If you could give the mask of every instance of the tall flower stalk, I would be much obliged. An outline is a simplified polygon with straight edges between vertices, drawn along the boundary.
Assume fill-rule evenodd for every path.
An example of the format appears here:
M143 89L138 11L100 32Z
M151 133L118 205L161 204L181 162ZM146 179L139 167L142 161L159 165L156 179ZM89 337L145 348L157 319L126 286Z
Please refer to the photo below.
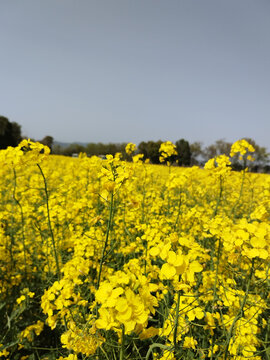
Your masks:
M49 196L47 182L46 178L40 164L37 164L37 168L38 167L43 179L44 184L45 198L46 204L47 216L48 226L50 234L52 240L53 250L55 260L56 268L58 279L62 278L61 277L60 267L59 265L58 252L56 246L56 244L54 234L52 227L51 220L49 202Z

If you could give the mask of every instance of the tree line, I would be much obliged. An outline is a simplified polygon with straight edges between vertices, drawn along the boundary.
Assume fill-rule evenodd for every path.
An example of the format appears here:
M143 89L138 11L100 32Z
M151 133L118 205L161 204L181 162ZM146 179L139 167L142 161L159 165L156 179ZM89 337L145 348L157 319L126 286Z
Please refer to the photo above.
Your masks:
M200 142L189 143L188 141L182 138L175 142L175 144L178 155L173 155L170 161L176 165L183 166L192 166L194 165L203 166L205 162L214 157L223 154L229 156L232 143L228 142L223 139L217 140L213 145L205 146ZM126 143L111 143L105 144L100 142L96 143L89 143L85 145L76 143L69 144L68 146L62 146L54 142L53 136L48 135L38 141L50 147L52 154L70 156L75 156L81 153L85 153L89 156L103 156L107 154L111 154L122 153L123 159L130 160L125 152ZM10 122L5 116L0 116L0 149L4 149L10 146L17 146L23 138L21 134L21 126L15 122ZM269 159L270 155L265 147L259 146L252 138L245 138L255 149L255 153L251 155L256 159L248 167L254 172L263 172L270 173ZM159 150L160 146L163 141L159 140L157 141L143 141L138 144L137 149L137 153L143 154L145 159L149 159L152 164L160 164L160 155ZM242 165L236 161L231 166L236 170L242 169Z

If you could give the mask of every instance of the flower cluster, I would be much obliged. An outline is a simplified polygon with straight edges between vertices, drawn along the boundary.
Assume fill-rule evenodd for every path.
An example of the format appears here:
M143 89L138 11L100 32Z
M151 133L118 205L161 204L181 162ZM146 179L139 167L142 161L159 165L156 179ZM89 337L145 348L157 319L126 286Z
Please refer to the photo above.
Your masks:
M232 146L231 158L222 154L209 161L203 170L198 167L186 168L151 165L144 161L142 153L135 155L132 162L124 162L119 154L103 159L82 155L76 159L50 155L47 147L25 139L18 147L0 151L1 198L0 212L0 356L11 360L26 359L35 356L40 359L76 360L81 359L174 359L261 360L267 357L269 338L270 276L269 272L270 252L270 176L266 175L232 171L238 153L246 161L253 148L242 139ZM176 152L173 143L167 142L160 147L161 158L166 162L175 159ZM130 160L136 146L129 143L126 150Z
M170 141L168 141L161 144L159 149L160 157L159 159L161 163L169 160L173 155L177 155L176 146Z
M255 151L254 147L244 139L236 141L233 145L232 144L230 155L232 157L237 156L235 155L240 154L240 160L242 160L244 155L248 153L253 152ZM247 155L247 160L253 161L254 159L251 155Z
M206 170L210 170L211 172L211 174L213 174L216 176L223 176L227 174L231 171L231 163L229 159L226 155L220 155L207 161L204 167Z
M113 329L119 331L124 326L126 335L137 329L143 330L147 326L150 313L154 314L158 303L156 297L150 294L159 288L154 284L149 283L146 277L142 275L137 276L133 273L126 273L122 271L118 271L101 284L96 293L96 302L102 306L99 309L99 317L96 323L96 328L108 330Z
M136 144L132 143L128 143L125 148L125 152L129 155L130 155L137 149Z

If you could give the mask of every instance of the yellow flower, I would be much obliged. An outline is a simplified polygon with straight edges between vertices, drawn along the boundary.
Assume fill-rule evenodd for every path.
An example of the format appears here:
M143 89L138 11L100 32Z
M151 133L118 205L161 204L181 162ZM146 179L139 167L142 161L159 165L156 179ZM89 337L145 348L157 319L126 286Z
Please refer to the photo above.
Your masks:
M130 155L137 149L136 145L132 143L128 143L125 148L125 152L129 155Z
M255 151L254 147L250 144L244 139L236 141L233 145L232 144L230 155L232 157L239 153L242 155L244 155L248 152L253 152Z
M26 296L24 295L20 296L19 299L18 297L16 301L19 305L20 304L24 301L26 300Z
M155 336L158 335L159 331L159 329L157 328L151 327L147 329L142 331L141 333L140 331L139 338L142 340L150 338Z
M159 149L160 155L160 159L159 157L160 162L164 162L173 155L177 155L176 147L172 142L168 141L161 144Z
M226 155L220 155L207 161L204 167L206 170L210 170L211 171L213 175L218 176L216 177L227 175L231 170L231 163L229 159Z
M186 336L184 340L184 342L183 347L186 348L191 348L196 349L196 346L198 342L192 337L190 337Z
M44 323L40 320L36 323L27 327L22 331L20 335L21 339L26 338L31 342L33 340L34 336L34 334L38 336L42 332L44 327Z

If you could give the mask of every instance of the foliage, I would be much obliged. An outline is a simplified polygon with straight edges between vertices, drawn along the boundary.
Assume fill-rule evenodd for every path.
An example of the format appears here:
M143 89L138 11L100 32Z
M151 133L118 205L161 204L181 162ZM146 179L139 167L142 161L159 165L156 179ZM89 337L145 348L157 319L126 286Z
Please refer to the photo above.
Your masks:
M224 155L229 156L232 144L232 143L227 142L223 139L219 139L221 140L217 140L215 143L208 146L203 150L203 155L206 160L208 160L216 156L224 154Z
M245 138L246 141L252 145L255 151L253 155L254 156L254 160L253 165L251 170L255 172L261 171L263 172L267 172L266 170L267 166L269 163L269 157L270 153L268 153L266 148L258 145L255 141L254 139L249 138Z
M46 135L48 136L46 136L39 142L42 144L50 148L50 151L52 151L53 144L54 140L52 136Z
M190 143L191 161L191 165L200 165L200 164L202 161L203 150L202 149L202 143L200 142L195 142L191 144Z
M15 122L10 122L7 117L1 116L0 117L0 149L5 149L9 146L17 146L21 140L22 139L21 134L21 129L20 125Z
M144 155L144 159L148 159L150 160L152 164L159 164L160 162L160 157L159 150L162 143L162 141L160 140L155 142L156 141L141 142L138 146L139 152L143 154Z
M253 139L248 138L244 138L243 141L246 141L254 147L255 153L253 154L254 160L252 164L250 162L249 166L250 170L254 172L268 172L267 167L269 163L269 153L267 153L267 149L258 145ZM224 154L228 156L230 155L232 143L226 141L222 139L215 141L215 144L210 145L203 149L199 149L195 147L195 151L198 150L198 155L202 155L205 161L207 161L212 158L216 156ZM237 158L233 158L232 165L233 170L242 170L243 166L242 162ZM245 168L245 163L244 166Z
M188 141L184 139L179 139L181 140L176 141L175 146L176 144L176 149L178 154L177 158L179 166L190 166L191 164L191 155L192 155L189 143Z

